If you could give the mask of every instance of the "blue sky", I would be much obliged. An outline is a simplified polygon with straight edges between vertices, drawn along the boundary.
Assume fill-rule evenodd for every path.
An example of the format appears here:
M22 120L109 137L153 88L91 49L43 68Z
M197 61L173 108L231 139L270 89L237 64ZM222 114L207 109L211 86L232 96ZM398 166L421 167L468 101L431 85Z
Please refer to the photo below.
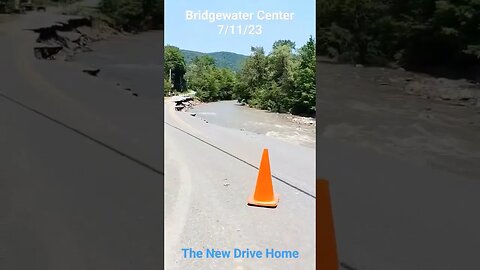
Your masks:
M315 37L315 0L188 0L165 0L165 45L173 45L183 49L205 52L227 51L249 55L251 46L263 46L268 54L274 41L281 39L288 39L294 41L298 47L304 45L310 36ZM186 20L186 10L195 12L208 10L210 12L240 12L253 13L253 20L224 21L212 22L197 20ZM283 12L294 13L293 20L278 21L257 20L257 13L260 9L266 12ZM246 25L262 25L262 35L244 35L237 32L245 30ZM224 32L228 27L229 34L219 34L220 28L216 25L224 25ZM235 34L231 34L234 25Z

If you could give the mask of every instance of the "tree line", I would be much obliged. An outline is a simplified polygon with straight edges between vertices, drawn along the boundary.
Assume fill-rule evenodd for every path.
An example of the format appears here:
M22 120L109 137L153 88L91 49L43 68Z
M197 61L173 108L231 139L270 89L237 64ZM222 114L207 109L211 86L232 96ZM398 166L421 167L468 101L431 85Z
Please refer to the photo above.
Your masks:
M163 1L159 0L101 0L99 6L100 11L111 19L111 22L115 28L119 28L125 31L141 31L153 29L161 29L163 26L164 18L163 5Z
M420 69L435 66L448 66L456 68L480 64L480 0L343 0L323 0L317 2L317 52L321 55L327 56L343 62L377 65L387 65L402 66L407 68Z
M217 67L213 58L207 55L196 57L191 63L187 65L180 49L173 46L165 46L165 91L166 95L178 92L193 90L199 100L207 102L236 99L240 102L256 108L277 112L311 116L315 115L316 84L315 77L316 56L315 41L311 36L306 44L297 49L294 42L287 40L280 40L275 42L270 53L266 54L264 47L252 47L250 56L246 58L239 72L235 72L230 69Z

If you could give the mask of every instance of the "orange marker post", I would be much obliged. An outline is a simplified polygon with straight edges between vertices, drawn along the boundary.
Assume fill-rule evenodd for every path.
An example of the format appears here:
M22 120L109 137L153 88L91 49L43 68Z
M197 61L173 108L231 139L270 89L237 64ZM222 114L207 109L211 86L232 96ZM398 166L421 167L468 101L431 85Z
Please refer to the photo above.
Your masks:
M317 257L316 261L317 269L326 270L338 270L339 266L334 226L332 209L328 181L324 180L318 179L316 183L316 218L317 228L316 237Z
M269 160L268 149L264 149L263 152L256 185L255 189L252 195L248 199L248 205L255 206L275 208L278 204L279 196L274 193L271 173Z

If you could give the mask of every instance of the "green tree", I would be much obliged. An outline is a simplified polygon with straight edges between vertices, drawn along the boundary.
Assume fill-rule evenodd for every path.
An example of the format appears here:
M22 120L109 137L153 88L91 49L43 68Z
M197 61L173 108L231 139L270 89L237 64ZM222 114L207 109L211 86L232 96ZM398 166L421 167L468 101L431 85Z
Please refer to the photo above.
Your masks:
M181 51L178 47L167 45L164 50L164 75L169 81L171 76L171 82L173 85L173 89L177 91L182 91L186 89L184 76L186 72L186 66L184 57Z
M218 68L213 57L206 55L194 58L187 68L184 77L188 84L188 89L195 91L197 99L207 102L222 100L236 99L240 102L246 103L254 107L276 112L287 112L311 116L315 116L315 101L316 97L315 78L316 52L314 40L311 36L307 43L296 51L294 42L286 40L280 40L274 43L271 52L267 55L262 47L251 47L251 54L246 60L242 68L238 73L226 68ZM181 54L177 48L171 48L172 55ZM179 57L171 57L175 60Z
M143 4L141 0L120 0L119 3L118 8L115 12L115 17L114 17L117 22L124 30L129 31L141 29L142 25L143 15Z
M316 58L315 41L311 36L309 40L304 46L299 49L299 67L298 72L295 73L295 89L293 94L291 112L295 114L299 114L314 115L316 110Z
M349 62L376 65L388 65L393 64L427 72L431 66L448 67L452 70L464 69L468 66L478 66L480 62L480 1L476 0L369 0L322 0L317 3L317 53L334 58L342 62Z
M202 55L204 56L196 57L188 67L185 77L188 83L188 88L196 92L196 97L202 101L207 101L207 102L232 99L233 91L236 85L236 79L235 74L232 70L225 68L219 68L217 67L213 58L207 55Z
M215 63L213 58L207 55L203 55L203 56L195 58L189 66L186 74L186 78L188 82L189 89L196 91L196 97L203 101L214 101L218 100L219 96L219 85L217 81Z
M186 71L185 77L188 83L188 89L196 91L204 87L206 77L210 70L214 68L215 65L212 57L204 55L206 56L195 57L192 62L187 68L187 73Z
M293 42L286 40L281 40L277 41L273 44L271 53L266 56L263 48L252 48L252 53L247 59L242 69L237 75L237 82L235 86L234 96L241 102L245 102L251 106L276 112L288 112L305 115L314 116L315 112L315 100L316 96L315 79L316 52L315 47L315 40L311 36L309 41L298 50L294 50L295 46Z
M266 83L268 78L267 67L267 59L263 47L251 47L251 53L250 57L246 60L242 69L237 76L237 84L235 88L234 95L236 99L240 102L250 103L254 93L260 91L264 87Z
M117 8L118 6L118 1L114 0L102 0L101 2L100 0L99 6L100 10L106 14L113 14Z
M268 78L268 82L266 86L268 90L267 92L257 97L257 99L261 108L277 112L288 112L291 107L295 88L294 79L294 74L296 71L296 62L292 52L292 48L290 44L277 44L269 55L267 63Z
M221 68L223 69L219 69L217 73L217 77L219 82L219 99L222 100L231 100L233 97L233 92L235 88L236 83L236 79L235 74L232 70L225 68Z
M101 0L99 4L100 11L112 19L115 25L113 25L126 31L139 31L151 29L157 29L163 27L163 1L157 0Z
M171 81L166 78L164 78L164 95L166 96L170 96L174 93L173 89L173 85L172 85Z
M290 40L277 40L279 41L275 41L272 47L275 49L281 46L285 45L291 48L291 50L295 50L296 46L295 42L294 42Z

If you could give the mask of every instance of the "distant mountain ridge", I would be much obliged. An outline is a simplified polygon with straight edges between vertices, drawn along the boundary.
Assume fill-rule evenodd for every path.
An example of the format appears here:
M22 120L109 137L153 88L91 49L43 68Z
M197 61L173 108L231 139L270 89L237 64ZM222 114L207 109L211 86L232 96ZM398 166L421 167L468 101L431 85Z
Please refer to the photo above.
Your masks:
M181 50L184 56L187 65L191 63L195 58L195 57L199 57L205 55L211 56L215 61L217 67L224 68L228 68L234 71L238 71L241 69L243 62L248 56L230 52L223 51L221 52L205 53L196 51L186 50Z

